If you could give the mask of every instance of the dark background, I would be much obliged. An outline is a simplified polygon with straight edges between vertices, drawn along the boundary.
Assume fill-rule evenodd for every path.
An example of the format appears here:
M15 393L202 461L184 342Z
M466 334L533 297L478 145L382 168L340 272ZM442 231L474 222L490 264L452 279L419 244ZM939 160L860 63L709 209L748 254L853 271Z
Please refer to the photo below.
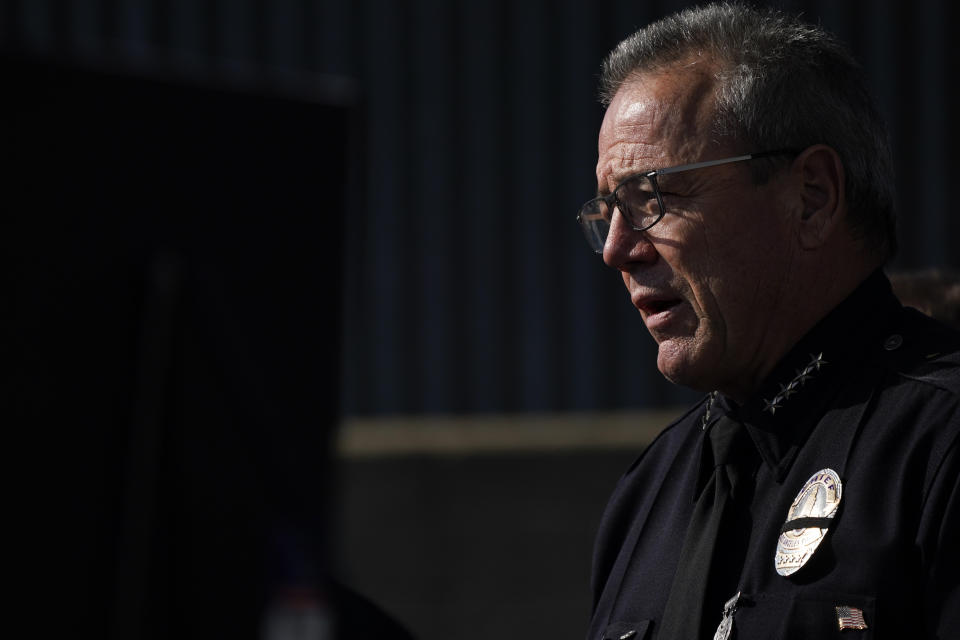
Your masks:
M587 249L573 216L595 189L596 133L603 113L595 98L599 62L611 46L640 26L688 2L288 0L1 0L0 31L4 85L4 155L17 169L6 177L3 244L12 276L13 403L16 419L57 455L30 471L50 481L44 505L71 524L60 569L95 628L123 637L174 631L186 619L252 634L276 584L309 584L330 571L382 604L422 637L520 637L534 632L579 637L585 625L590 538L608 489L638 449L573 448L563 451L353 456L335 448L341 425L390 424L395 416L512 415L518 431L529 429L529 416L570 413L595 415L681 405L695 397L666 383L654 367L653 347L614 275ZM946 201L957 172L957 105L952 2L777 2L840 34L861 60L890 127L898 176L901 252L892 267L958 267L958 219Z
M39 451L25 477L38 478L43 519L29 521L50 537L35 571L55 575L61 617L99 637L175 637L247 633L258 628L262 609L278 589L315 584L325 575L330 433L338 418L340 318L335 301L341 297L340 248L317 252L316 239L341 233L340 219L325 220L314 214L324 203L343 203L351 115L347 109L302 96L85 70L7 57L0 64L9 100L3 142L8 161L5 216L15 232L3 236L4 256L12 258L13 296L14 407L20 428L38 439L25 451Z

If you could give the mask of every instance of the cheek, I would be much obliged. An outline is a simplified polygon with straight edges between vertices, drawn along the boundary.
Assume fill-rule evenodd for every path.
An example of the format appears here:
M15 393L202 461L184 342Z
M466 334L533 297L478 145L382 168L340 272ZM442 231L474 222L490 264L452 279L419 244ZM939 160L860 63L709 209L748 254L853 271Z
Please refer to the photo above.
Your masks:
M691 303L699 314L718 329L742 315L744 310L762 302L757 296L765 289L765 280L776 276L777 266L782 260L785 247L777 246L770 242L769 234L762 233L757 228L734 229L734 224L716 225L717 220L703 221L684 241L682 251L677 251L675 258L676 268L690 288Z
M683 243L682 248L664 250L665 257L672 267L679 286L684 289L684 294L697 316L703 319L709 319L719 312L718 300L715 292L724 280L722 269L723 260L718 259L710 249L710 245L700 239L689 239Z
M725 345L725 349L736 349L754 341L759 335L757 321L769 310L779 304L775 294L778 289L773 283L779 280L779 271L775 261L780 258L762 259L763 251L751 255L746 248L742 248L745 253L725 252L721 258L701 265L702 280L692 282L698 313L701 317L701 339Z

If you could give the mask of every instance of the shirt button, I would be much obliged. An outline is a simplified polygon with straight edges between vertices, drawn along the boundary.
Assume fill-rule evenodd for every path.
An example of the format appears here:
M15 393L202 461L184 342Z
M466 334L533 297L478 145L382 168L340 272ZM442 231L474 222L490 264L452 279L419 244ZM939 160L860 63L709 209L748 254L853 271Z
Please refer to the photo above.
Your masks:
M903 342L903 337L899 334L891 334L884 342L884 349L888 351L892 351L897 349L901 346Z

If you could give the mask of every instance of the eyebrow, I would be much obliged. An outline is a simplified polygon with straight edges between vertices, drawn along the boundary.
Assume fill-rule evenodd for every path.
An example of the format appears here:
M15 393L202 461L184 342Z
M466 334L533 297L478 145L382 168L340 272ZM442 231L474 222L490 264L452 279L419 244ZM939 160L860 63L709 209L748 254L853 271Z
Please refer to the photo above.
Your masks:
M643 175L655 170L656 169L647 169L640 171L631 171L620 174L614 173L610 176L615 178L615 184L618 186L626 180L638 175ZM606 187L597 189L597 197L601 197L609 195L613 190ZM609 182L610 181L606 181L605 184Z
M631 172L618 179L616 183L618 186L624 181L634 176L643 174L656 173L658 178L686 172L691 170L733 163L758 157L762 157L786 152L786 150L773 150L775 151L761 152L750 154L746 154L720 159L710 160L658 168L649 169L637 172ZM598 195L600 195L600 191L598 188ZM608 189L607 193L611 193Z

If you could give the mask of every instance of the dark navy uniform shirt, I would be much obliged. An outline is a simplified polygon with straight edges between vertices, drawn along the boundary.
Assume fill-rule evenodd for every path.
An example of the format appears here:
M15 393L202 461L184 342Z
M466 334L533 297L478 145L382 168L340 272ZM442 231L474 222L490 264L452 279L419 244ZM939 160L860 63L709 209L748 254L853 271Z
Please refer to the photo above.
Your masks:
M960 530L958 479L960 475L960 335L897 301L884 275L878 271L802 339L776 368L758 393L742 407L713 393L662 432L620 480L604 513L595 548L593 572L594 610L587 640L656 638L693 505L708 476L700 467L706 430L724 412L744 423L761 458L745 530L747 549L745 560L730 570L742 596L733 615L734 637L739 640L790 638L960 638L960 595L958 589ZM787 578L774 567L778 539L792 503L811 476L825 467L836 471L842 482L841 502L822 542L804 566ZM862 613L867 629L840 629L837 606ZM708 603L707 614L722 620L722 603Z

